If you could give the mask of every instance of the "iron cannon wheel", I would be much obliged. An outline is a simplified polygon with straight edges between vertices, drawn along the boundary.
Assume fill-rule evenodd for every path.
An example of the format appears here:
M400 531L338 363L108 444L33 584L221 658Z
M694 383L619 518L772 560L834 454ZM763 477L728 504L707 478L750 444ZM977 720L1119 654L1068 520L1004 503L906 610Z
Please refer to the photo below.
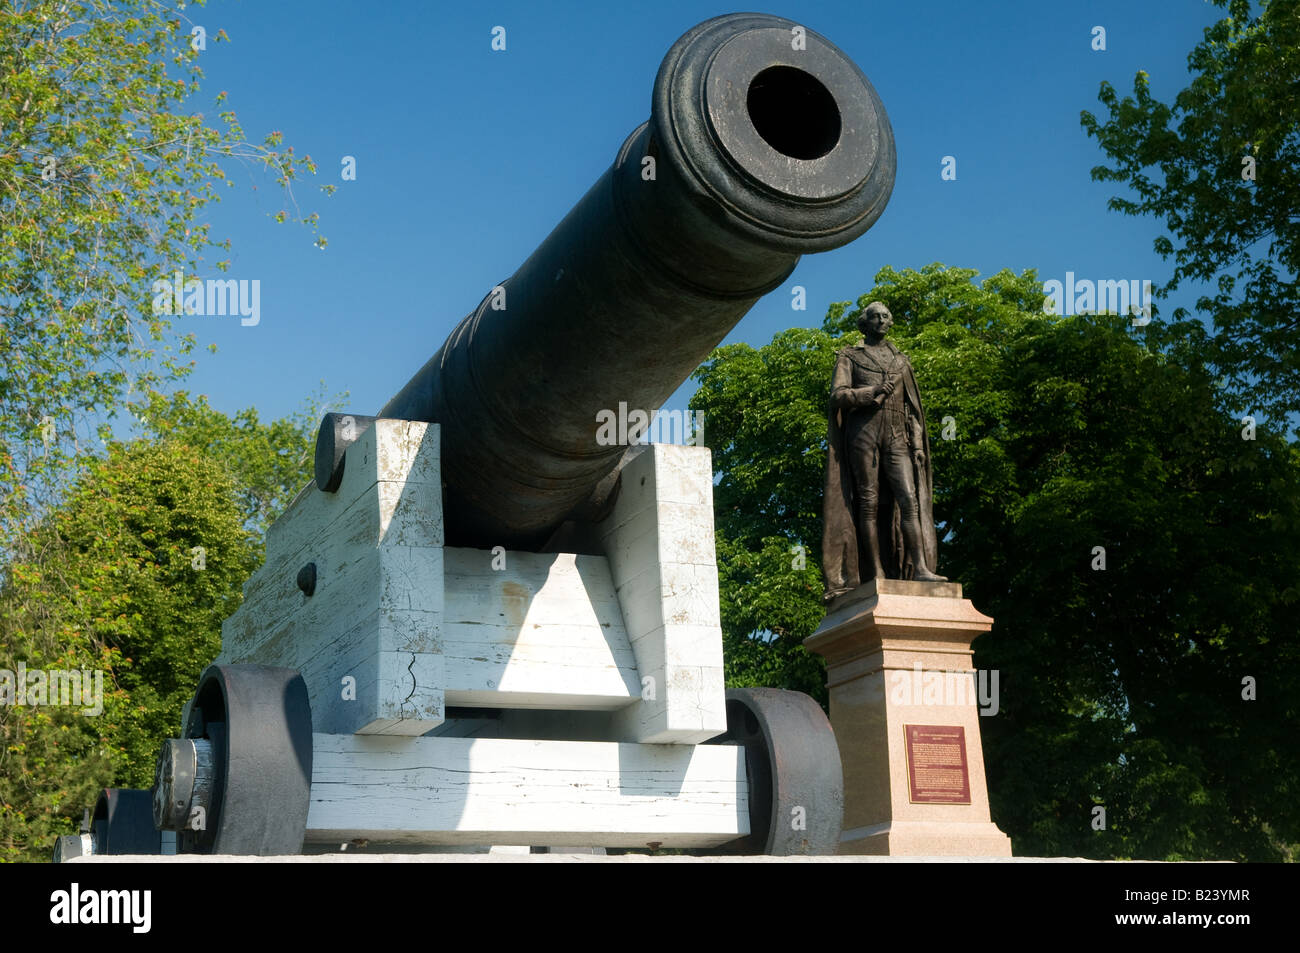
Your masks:
M211 785L198 794L188 788L154 800L159 806L179 801L187 806L180 815L187 819L178 833L178 851L188 853L268 856L300 853L303 841L309 804L312 761L312 729L310 705L305 682L296 670L258 665L211 665L202 676L185 724L184 739L205 740L209 744L194 746L210 759ZM159 790L166 774L170 782L174 775L164 761L176 753L165 745L159 763ZM193 773L182 773L177 783L189 781Z
M709 744L737 744L744 747L749 796L750 835L727 844L722 852L756 855L830 855L836 853L843 821L843 781L839 749L828 719L818 704L805 693L769 688L735 688L726 690L727 732Z
M81 856L102 855L156 855L162 853L160 832L153 826L151 805L153 794L150 790L108 788L102 791L91 814L89 825L80 834L62 836L57 839L52 856L53 863L61 863Z

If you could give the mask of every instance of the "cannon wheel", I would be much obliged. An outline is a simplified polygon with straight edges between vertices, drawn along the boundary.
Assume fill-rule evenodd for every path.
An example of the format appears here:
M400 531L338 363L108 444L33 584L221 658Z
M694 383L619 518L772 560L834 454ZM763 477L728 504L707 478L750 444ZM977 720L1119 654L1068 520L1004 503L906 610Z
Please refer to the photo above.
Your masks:
M725 845L721 852L757 855L830 855L836 853L843 821L843 779L838 746L829 722L819 705L805 693L767 688L736 688L726 690L727 732L709 744L740 744L745 750L751 835Z
M153 791L148 790L108 788L102 791L96 803L91 819L90 830L76 835L66 835L58 838L53 851L52 862L59 863L78 857L95 854L134 855L157 855L162 853L160 832L154 827L152 816Z
M258 665L211 665L201 677L183 734L186 739L207 739L211 744L213 779L211 799L202 822L180 832L177 845L180 852L256 856L295 854L301 852L309 804L312 761L312 730L310 706L305 682L296 670Z
M62 835L57 838L52 855L52 863L64 863L78 857L89 856L94 854L92 834L86 833L81 833L76 835Z
M95 853L116 855L133 854L161 854L161 835L152 822L152 792L148 790L108 788L103 790L92 813L92 828Z

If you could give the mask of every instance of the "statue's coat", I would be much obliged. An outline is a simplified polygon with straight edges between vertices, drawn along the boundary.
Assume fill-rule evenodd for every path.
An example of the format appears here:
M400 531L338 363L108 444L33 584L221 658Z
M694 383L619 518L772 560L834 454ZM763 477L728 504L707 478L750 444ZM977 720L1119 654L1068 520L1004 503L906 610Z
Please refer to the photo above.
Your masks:
M823 514L824 518L822 564L827 601L864 583L860 567L867 566L867 579L871 574L872 559L861 545L854 518L854 480L844 436L849 414L862 411L854 408L834 406L833 397L828 403L828 451ZM919 419L924 447L924 465L916 465L911 428L907 428L909 452L917 494L924 556L928 566L937 569L937 535L932 513L932 463L928 428L911 362L890 342L883 342L902 364L900 372L905 401ZM882 563L889 578L912 579L914 569L903 542L900 513L889 481L881 477L879 487L878 521ZM831 391L852 381L849 348L839 350Z

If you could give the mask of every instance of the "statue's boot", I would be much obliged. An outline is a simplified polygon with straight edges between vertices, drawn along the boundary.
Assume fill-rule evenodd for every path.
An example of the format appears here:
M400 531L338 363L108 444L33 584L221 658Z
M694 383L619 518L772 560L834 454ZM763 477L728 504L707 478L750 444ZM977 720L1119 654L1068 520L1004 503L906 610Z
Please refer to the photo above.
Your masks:
M908 554L912 557L913 567L912 581L937 582L944 582L948 581L946 577L935 574L926 567L919 520L914 519L902 522L902 530Z
M881 559L876 518L873 514L870 518L863 517L860 521L862 533L866 541L867 549L873 559L874 579L885 579L885 574L883 563ZM865 578L860 581L866 583Z

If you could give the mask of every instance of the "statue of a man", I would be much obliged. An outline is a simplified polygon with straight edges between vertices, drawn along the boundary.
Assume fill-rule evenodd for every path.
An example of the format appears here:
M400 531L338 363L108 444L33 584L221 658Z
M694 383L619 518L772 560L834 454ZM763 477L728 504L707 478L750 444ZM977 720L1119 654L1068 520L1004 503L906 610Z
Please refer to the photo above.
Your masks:
M871 302L857 320L865 343L839 351L831 387L828 436L829 447L824 506L823 567L827 601L874 577L941 582L947 578L937 575L937 539L932 514L932 481L929 438L918 389L910 362L885 336L894 320L883 302Z

